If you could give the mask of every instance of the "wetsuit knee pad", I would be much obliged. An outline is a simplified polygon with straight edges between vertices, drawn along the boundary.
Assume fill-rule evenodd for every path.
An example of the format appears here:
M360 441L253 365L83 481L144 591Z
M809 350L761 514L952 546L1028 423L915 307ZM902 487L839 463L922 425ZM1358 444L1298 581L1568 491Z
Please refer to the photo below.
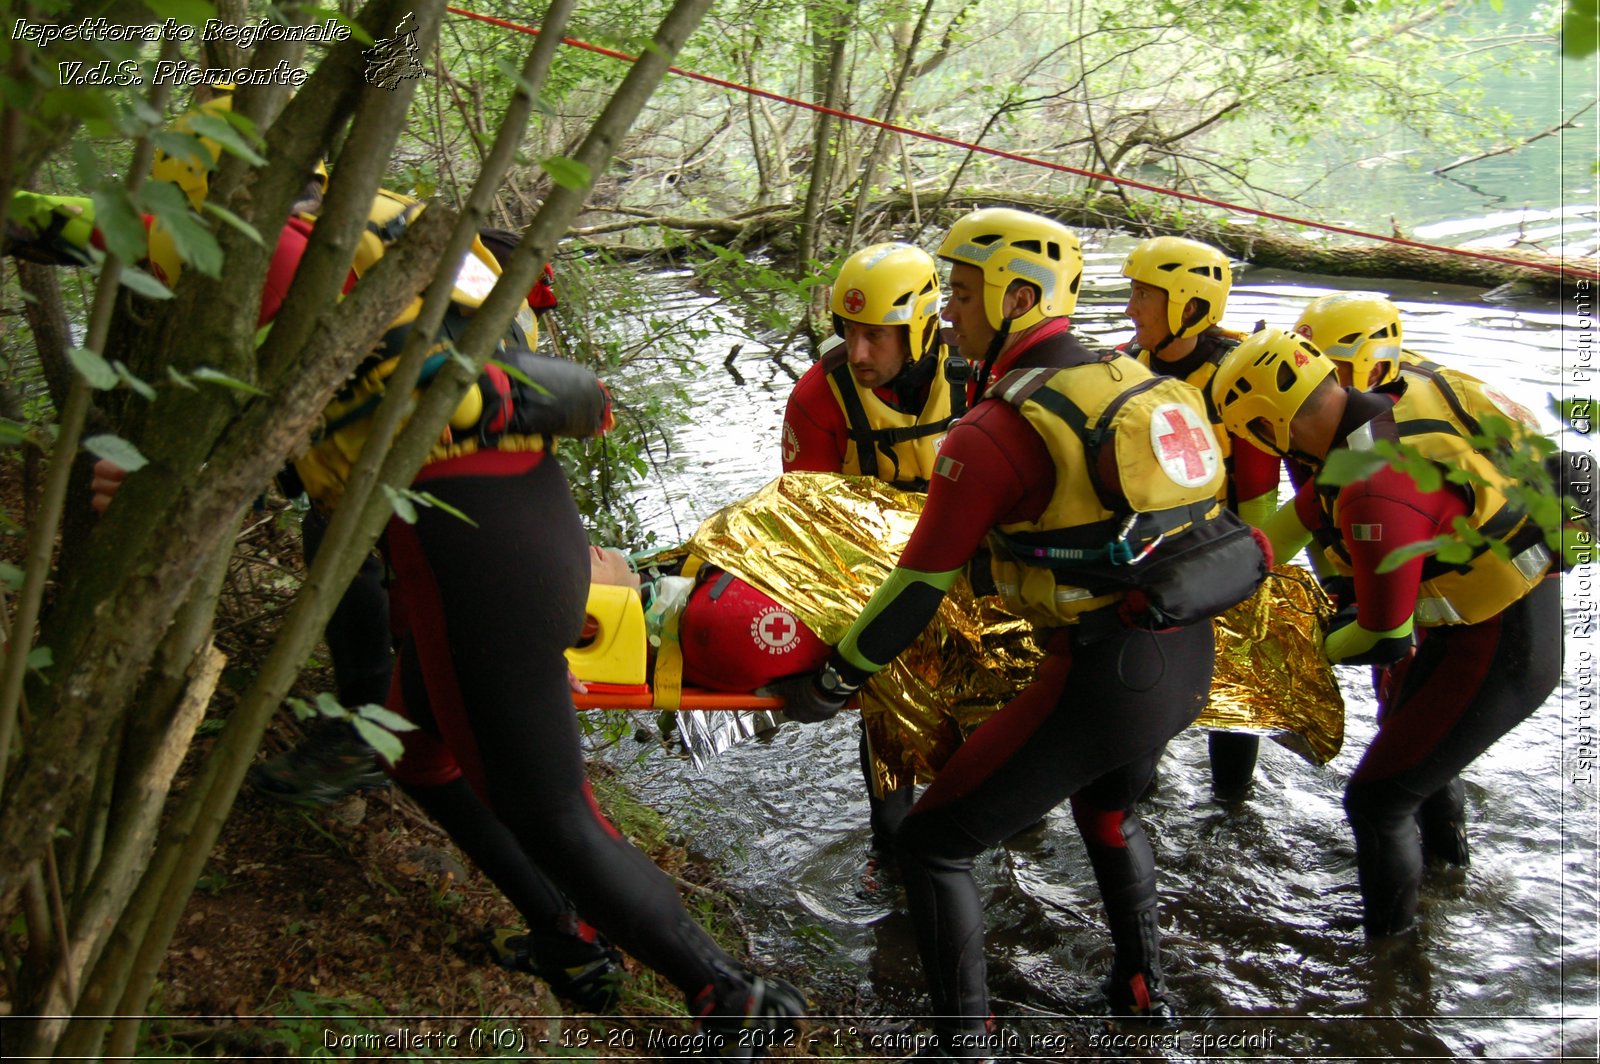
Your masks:
M1113 848L1124 848L1127 842L1126 810L1105 810L1094 808L1074 797L1071 803L1073 816L1083 838L1090 843Z

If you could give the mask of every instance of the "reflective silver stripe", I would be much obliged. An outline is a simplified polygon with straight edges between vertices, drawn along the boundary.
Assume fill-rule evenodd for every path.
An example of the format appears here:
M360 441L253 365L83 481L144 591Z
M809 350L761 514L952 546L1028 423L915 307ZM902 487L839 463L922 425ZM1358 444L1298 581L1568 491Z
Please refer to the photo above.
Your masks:
M1447 599L1442 597L1418 598L1414 614L1416 623L1425 626L1462 623L1464 618ZM1532 582L1541 578L1548 569L1553 557L1545 544L1536 543L1511 559L1511 563L1526 580Z
M1552 559L1551 553L1543 543L1536 543L1511 559L1512 563L1525 578L1531 581L1540 578L1549 567Z
M1055 372L1049 368L1037 368L1020 371L1006 376L1016 378L1001 392L1000 397L1007 402L1013 402L1016 394L1021 390L1027 387L1042 375L1046 375Z
M1414 612L1415 623L1424 626L1462 623L1463 619L1447 599L1440 597L1418 598Z
M1058 585L1053 596L1058 604L1062 604L1094 598L1095 594L1087 589L1062 585Z
M1346 445L1352 450L1372 450L1374 446L1374 439L1370 421L1353 430L1347 438Z

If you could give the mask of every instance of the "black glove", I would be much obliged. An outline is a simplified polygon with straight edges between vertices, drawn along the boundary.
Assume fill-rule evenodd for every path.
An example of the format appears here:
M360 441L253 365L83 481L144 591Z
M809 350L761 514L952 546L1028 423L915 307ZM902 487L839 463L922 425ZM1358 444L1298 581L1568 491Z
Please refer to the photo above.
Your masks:
M773 695L782 699L784 703L784 712L790 719L803 723L818 723L835 717L844 707L848 699L848 693L830 693L823 690L818 684L819 673L810 672L775 680L766 689Z
M1336 574L1318 579L1322 589L1332 602L1336 610L1343 611L1352 607L1355 601L1355 585L1352 577Z

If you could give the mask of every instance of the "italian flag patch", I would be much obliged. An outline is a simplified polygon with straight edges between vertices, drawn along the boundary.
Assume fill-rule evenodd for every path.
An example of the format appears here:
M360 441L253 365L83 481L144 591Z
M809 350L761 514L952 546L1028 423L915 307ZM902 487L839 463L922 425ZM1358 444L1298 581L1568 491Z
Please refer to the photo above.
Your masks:
M958 481L964 464L947 457L939 457L936 461L934 469L935 475L941 476L953 481Z
M1356 541L1375 542L1382 541L1383 537L1382 523L1372 524L1355 524L1351 526L1351 538Z

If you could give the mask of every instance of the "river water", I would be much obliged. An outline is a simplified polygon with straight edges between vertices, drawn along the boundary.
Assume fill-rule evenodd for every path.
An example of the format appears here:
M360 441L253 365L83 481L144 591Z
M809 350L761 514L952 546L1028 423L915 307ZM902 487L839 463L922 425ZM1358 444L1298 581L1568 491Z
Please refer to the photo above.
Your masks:
M1066 1040L1032 1047L1042 1059L1083 1053L1183 1061L1206 1056L1201 1036L1245 1039L1211 1052L1234 1059L1593 1059L1600 1050L1600 904L1594 733L1596 591L1592 564L1564 577L1568 627L1564 680L1547 704L1465 772L1471 818L1471 868L1429 871L1422 897L1422 931L1416 941L1375 950L1362 937L1352 844L1341 807L1342 783L1373 733L1374 706L1366 669L1339 669L1347 705L1346 746L1331 764L1319 768L1268 741L1249 798L1229 806L1211 799L1204 734L1188 731L1171 743L1153 792L1140 807L1157 853L1168 979L1187 1020L1175 1037L1105 1049L1104 1028L1082 1019L1111 960L1093 878L1066 807L978 863L987 904L988 954L995 1011L1010 1030ZM911 933L894 891L888 901L864 901L855 890L870 836L856 761L855 721L842 718L820 726L791 725L723 751L700 768L667 744L649 743L612 749L643 796L680 825L691 846L718 860L749 903L743 913L756 954L830 999L857 1003L845 1022L864 1026L925 1011ZM1407 345L1493 381L1556 429L1548 396L1592 395L1592 307L1550 299L1485 300L1476 290L1295 275L1245 266L1238 270L1226 322L1289 326L1310 297L1351 286L1382 289L1402 308ZM675 437L675 457L635 498L650 530L669 543L690 535L700 519L775 477L783 405L792 382L764 344L676 275L651 278L665 313L714 320L689 383L696 419ZM1087 284L1074 325L1092 340L1117 343L1128 336L1120 264L1132 242L1127 237L1086 234ZM733 344L743 345L733 364L742 384L722 364Z

